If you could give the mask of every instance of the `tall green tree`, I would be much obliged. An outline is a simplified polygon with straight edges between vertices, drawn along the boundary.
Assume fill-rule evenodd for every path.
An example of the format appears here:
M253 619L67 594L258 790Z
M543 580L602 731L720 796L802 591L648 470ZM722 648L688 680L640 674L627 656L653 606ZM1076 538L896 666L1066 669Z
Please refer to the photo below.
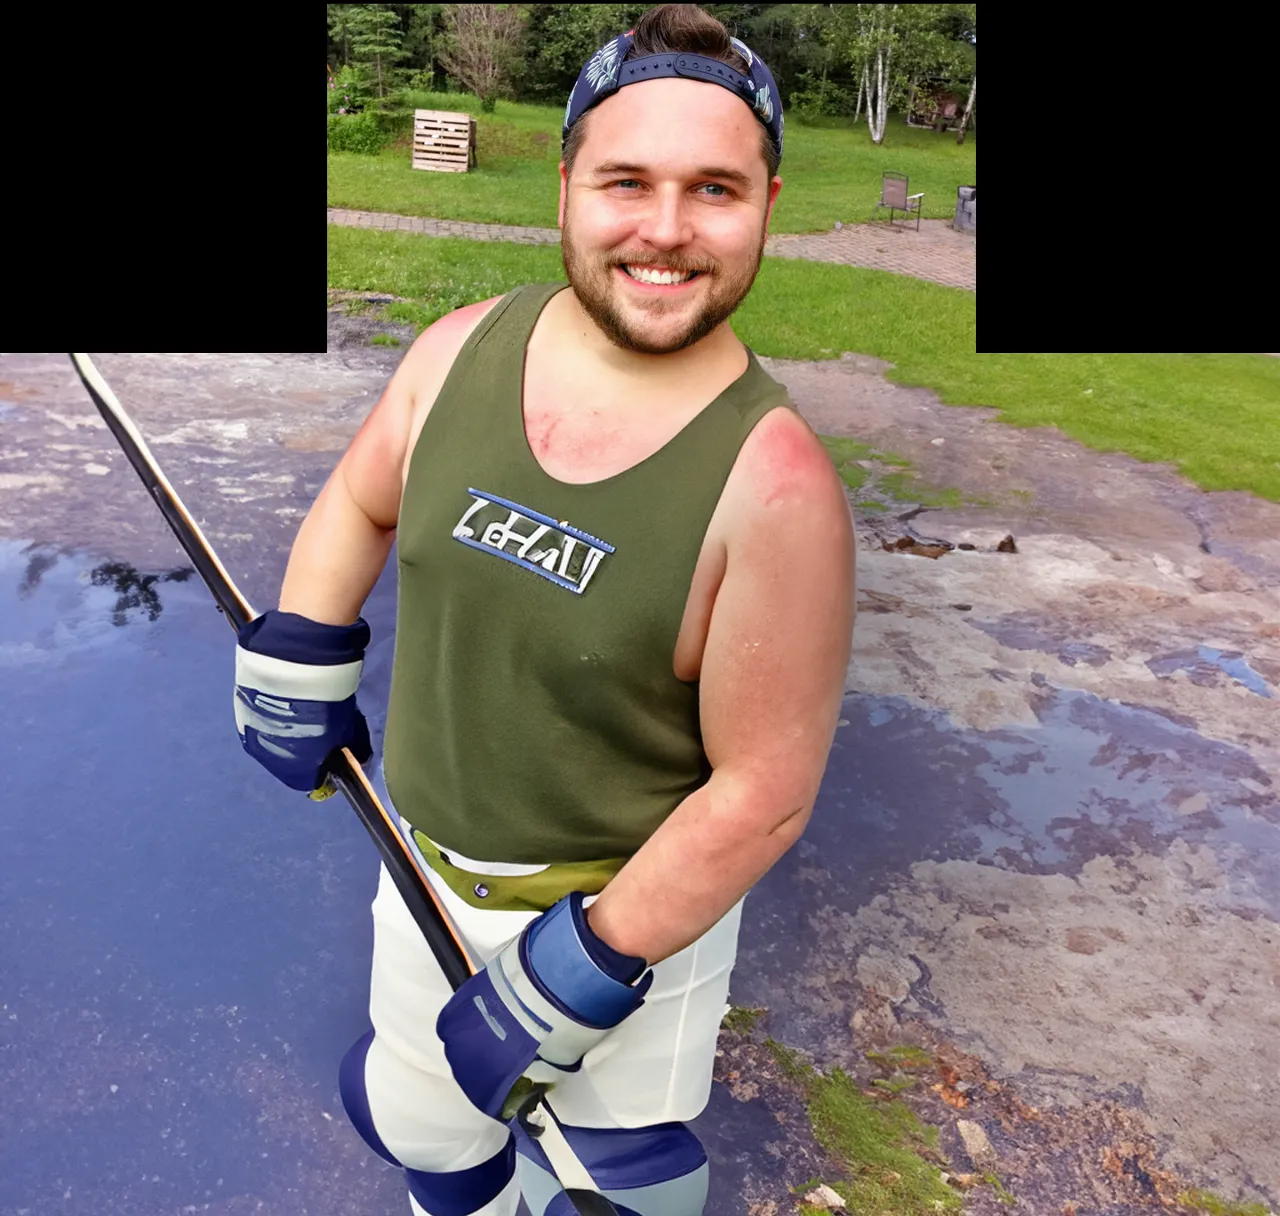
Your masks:
M951 4L909 4L902 7L896 77L907 76L907 94L903 110L904 121L909 121L914 104L917 85L923 82L930 86L949 83L956 72L956 43L948 30Z
M444 27L443 12L445 4L394 4L390 6L398 15L403 35L401 47L402 57L400 71L406 78L415 78L418 86L434 90L438 66L436 59L437 44Z
M350 31L349 19L351 4L327 4L329 37L332 44L336 44L339 67L351 64Z
M351 49L356 62L366 65L371 71L380 101L385 99L390 83L390 70L405 55L402 48L403 36L399 16L389 4L345 5L349 12L346 19L349 25Z
M976 22L976 5L936 4L854 4L830 6L819 22L821 38L838 48L840 58L860 81L855 120L865 98L868 125L873 143L883 142L889 109L911 106L917 85L967 87L973 77L973 46L966 35ZM956 37L957 29L966 37Z
M523 42L512 68L512 85L523 98L548 104L564 104L584 63L607 40L630 29L648 5L606 4L521 4L524 18Z

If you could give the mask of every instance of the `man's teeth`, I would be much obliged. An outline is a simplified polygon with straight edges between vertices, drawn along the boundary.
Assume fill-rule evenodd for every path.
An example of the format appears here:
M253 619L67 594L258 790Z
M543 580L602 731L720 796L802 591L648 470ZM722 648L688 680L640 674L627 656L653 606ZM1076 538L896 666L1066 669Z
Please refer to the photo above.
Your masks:
M682 282L696 272L689 272L677 274L670 271L657 272L651 269L626 265L624 268L630 276L640 281L653 284L669 285Z

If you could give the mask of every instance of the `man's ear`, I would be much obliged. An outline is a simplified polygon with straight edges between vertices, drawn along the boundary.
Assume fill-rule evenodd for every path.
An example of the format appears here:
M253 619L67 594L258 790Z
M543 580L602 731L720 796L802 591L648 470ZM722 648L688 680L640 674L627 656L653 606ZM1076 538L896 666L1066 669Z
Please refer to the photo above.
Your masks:
M563 230L565 212L567 200L567 176L565 163L562 159L559 166L559 170L561 181L560 200L559 209L558 226Z
M783 179L775 175L769 183L769 198L764 229L767 237L768 230L776 200L783 184Z

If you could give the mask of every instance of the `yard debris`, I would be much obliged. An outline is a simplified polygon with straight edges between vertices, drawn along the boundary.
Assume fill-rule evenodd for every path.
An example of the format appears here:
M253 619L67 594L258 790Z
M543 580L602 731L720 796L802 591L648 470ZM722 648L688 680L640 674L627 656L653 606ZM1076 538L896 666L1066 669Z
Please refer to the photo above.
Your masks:
M979 1166L995 1162L996 1155L984 1129L980 1124L970 1120L957 1120L956 1127L964 1144L966 1151L974 1164Z
M933 1091L939 1094L944 1102L956 1109L962 1109L968 1106L970 1101L959 1087L959 1074L952 1067L940 1060L937 1065L937 1070L942 1082L932 1087Z
M846 1209L846 1203L833 1189L824 1184L806 1194L805 1199L806 1203L827 1210Z
M936 559L950 550L950 546L938 544L924 544L909 536L905 536L892 543L882 542L882 548L887 551L894 552L903 552Z

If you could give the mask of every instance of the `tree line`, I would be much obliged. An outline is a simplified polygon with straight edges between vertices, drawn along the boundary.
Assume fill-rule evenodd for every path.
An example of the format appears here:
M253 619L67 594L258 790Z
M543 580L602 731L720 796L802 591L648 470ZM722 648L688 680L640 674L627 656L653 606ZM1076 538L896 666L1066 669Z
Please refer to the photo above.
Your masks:
M329 73L382 109L406 90L472 93L490 113L498 99L563 106L584 62L606 40L629 29L652 4L328 4ZM874 143L883 143L890 111L931 121L942 111L938 100L947 94L968 99L953 120L961 143L976 109L976 4L708 4L701 5L764 59L775 77L787 111L803 120L824 116L847 116L866 121Z

